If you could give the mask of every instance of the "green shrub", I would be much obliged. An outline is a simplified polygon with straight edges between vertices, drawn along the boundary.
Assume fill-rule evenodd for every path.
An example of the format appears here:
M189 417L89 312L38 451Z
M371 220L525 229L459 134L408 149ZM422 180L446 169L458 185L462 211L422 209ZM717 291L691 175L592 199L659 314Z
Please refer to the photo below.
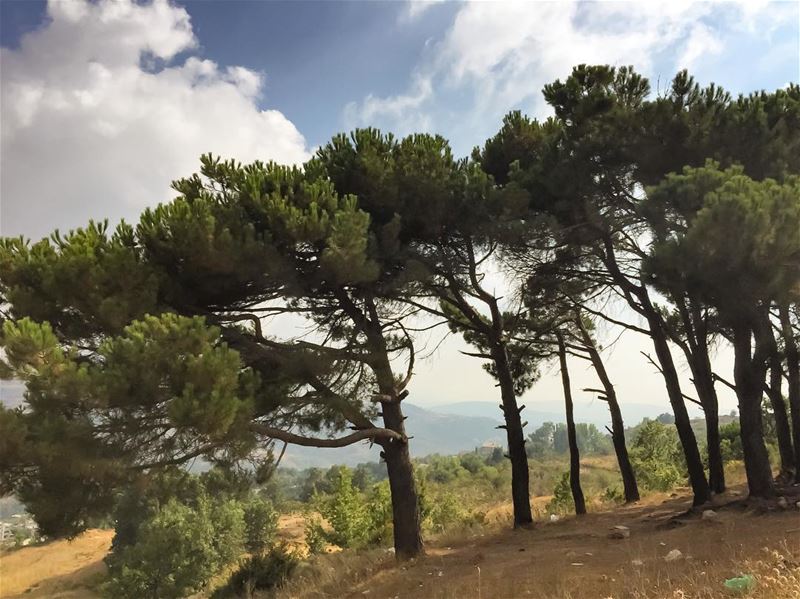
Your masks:
M259 497L255 497L244 506L245 546L248 552L255 554L263 553L272 546L277 529L278 515L270 502Z
M553 497L546 507L547 511L551 513L566 513L574 510L574 501L571 490L570 483L570 473L568 471L563 473L553 490Z
M610 503L619 504L623 503L625 499L622 491L617 485L612 487L607 487L604 492L602 498L604 502Z
M743 452L741 438L740 424L738 420L734 420L728 424L721 426L719 430L720 436L720 449L722 456L724 462L734 461L743 459Z
M445 491L438 494L430 504L429 508L426 512L423 523L432 531L440 533L452 528L457 527L480 525L485 523L485 513L477 511L471 511L463 507L457 495L449 491Z
M325 532L318 517L312 517L307 520L305 527L305 541L310 554L318 554L324 551L327 544Z
M348 468L343 467L338 470L331 494L324 497L318 495L316 501L319 511L330 526L330 531L320 527L312 527L309 531L314 542L318 545L317 536L342 548L361 547L382 543L392 539L392 512L390 491L388 481L375 484L368 494L359 493L352 480L352 471Z
M177 599L202 588L218 570L231 561L231 556L238 556L242 548L241 529L241 509L233 502L214 508L202 497L195 506L184 505L173 499L142 524L137 532L136 542L116 550L108 560L110 579L105 590L109 597L125 599Z
M341 468L337 474L331 495L318 500L319 510L330 526L331 530L323 532L328 541L342 548L361 546L366 540L367 509L364 499L352 483L352 475L349 468Z
M645 420L639 429L630 451L630 456L639 486L647 490L666 491L686 480L686 471L685 460L674 427L651 420Z
M365 540L367 544L379 544L391 542L393 529L393 518L390 487L388 481L384 481L373 486L366 500Z
M231 576L225 586L217 590L212 597L216 599L238 596L250 597L254 591L267 591L279 588L290 578L300 561L298 557L284 546L278 545L266 552L250 556L242 561L239 567Z

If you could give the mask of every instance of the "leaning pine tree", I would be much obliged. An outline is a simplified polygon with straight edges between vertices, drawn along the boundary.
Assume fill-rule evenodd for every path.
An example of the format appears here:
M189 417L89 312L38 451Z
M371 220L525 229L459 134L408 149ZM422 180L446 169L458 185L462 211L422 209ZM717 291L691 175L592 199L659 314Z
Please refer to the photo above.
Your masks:
M338 447L366 439L380 446L388 467L392 497L396 551L399 558L413 557L422 551L419 508L400 403L407 393L413 365L413 343L402 322L405 313L393 299L409 280L400 262L386 263L397 242L390 231L372 229L369 215L358 209L355 196L339 196L325 178L311 180L299 169L256 163L246 167L205 157L201 174L174 183L180 195L175 201L144 213L136 229L123 224L109 237L104 226L96 225L32 245L21 239L5 239L0 246L0 292L10 308L3 341L9 360L3 374L29 380L28 403L20 412L3 412L3 431L12 442L3 445L3 489L18 492L29 505L45 504L41 511L59 513L55 492L71 476L75 510L65 510L52 530L69 534L86 526L89 514L110 508L108 489L125 483L124 467L142 470L200 457L227 462L246 459L276 440L312 446ZM191 379L182 386L155 385L167 394L139 393L139 381L158 376L158 368L132 367L109 378L119 388L111 395L104 376L77 376L77 384L41 386L39 358L24 359L25 348L45 340L81 372L104 372L108 344L129 348L131 334L143 344L140 356L157 347L165 362L192 363ZM303 319L316 330L302 339L275 339L263 332L264 317L287 315ZM225 363L207 365L185 329L209 327L205 343L224 348ZM221 376L225 367L228 381L240 369L247 385L203 394L199 391ZM73 445L72 468L60 469L46 459L67 445ZM351 434L330 438L288 432L293 427L307 431L354 429ZM149 342L143 329L174 330L171 337ZM393 373L393 357L406 355L408 364L401 377ZM380 404L384 427L372 423ZM12 361L11 342L20 348Z

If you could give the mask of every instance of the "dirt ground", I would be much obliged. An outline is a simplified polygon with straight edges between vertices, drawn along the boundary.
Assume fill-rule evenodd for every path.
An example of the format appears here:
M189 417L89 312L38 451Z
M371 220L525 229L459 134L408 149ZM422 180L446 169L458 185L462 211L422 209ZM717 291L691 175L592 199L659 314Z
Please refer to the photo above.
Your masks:
M354 588L338 595L328 595L324 589L304 596L380 599L424 598L429 599L519 599L527 597L540 599L671 598L681 599L729 596L723 586L725 579L748 573L748 568L761 571L784 570L780 575L800 582L800 513L792 502L790 510L768 510L740 505L719 506L715 520L703 520L699 514L685 515L691 504L688 498L651 497L640 504L539 525L530 530L485 532L472 538L431 544L426 557L398 569L389 562ZM765 579L752 596L788 599L786 587L775 588ZM631 529L629 539L608 539L610 528L621 524ZM664 561L667 554L676 548L683 556L672 562ZM716 498L718 505L736 499L730 495ZM795 590L800 598L800 586Z
M739 503L741 489L717 498L717 518L705 521L699 514L685 515L690 505L689 497L650 496L639 504L535 525L534 529L513 531L508 528L508 505L489 510L489 525L479 532L453 534L428 542L426 557L399 567L385 550L322 556L301 568L300 575L280 596L295 599L347 598L352 599L609 599L706 599L729 596L722 587L725 579L752 571L757 577L757 588L750 596L765 599L800 599L800 513L791 500L789 511ZM0 599L99 599L94 589L104 574L103 559L113 537L112 531L91 530L72 541L59 541L0 554ZM302 537L303 521L299 515L281 518L281 536L297 543ZM617 540L607 538L611 526L629 526L630 538ZM675 548L683 554L679 560L667 562L664 557Z
M651 494L638 504L535 525L531 530L510 530L510 505L497 506L487 513L489 525L474 533L453 533L427 542L427 556L399 567L387 551L350 552L313 558L278 595L279 599L526 599L712 599L732 596L723 586L725 580L741 574L754 574L757 585L747 596L756 599L800 599L800 513L794 505L800 497L790 498L785 511L777 506L743 502L743 484L715 499L715 519L703 519L700 511L689 513L691 502L687 488L677 496ZM630 538L609 539L610 528L619 525L629 527ZM534 511L541 514L546 498L534 498ZM665 557L673 549L681 552L680 559L666 562Z

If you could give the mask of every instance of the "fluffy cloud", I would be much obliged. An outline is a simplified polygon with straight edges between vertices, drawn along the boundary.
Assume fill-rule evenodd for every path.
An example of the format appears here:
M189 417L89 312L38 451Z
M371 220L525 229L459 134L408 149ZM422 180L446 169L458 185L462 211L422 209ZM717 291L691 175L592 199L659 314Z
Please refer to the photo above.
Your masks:
M3 235L23 234L37 239L57 227L63 230L84 224L89 218L134 219L143 207L171 199L170 181L196 171L200 153L209 152L241 160L270 159L290 163L301 162L310 155L304 138L281 112L258 108L263 75L239 66L225 68L192 54L197 46L187 11L161 0L144 5L128 0L111 2L51 1L48 7L49 22L22 38L19 50L2 49L1 143L0 220Z
M350 104L345 111L345 122L350 125L375 124L403 133L412 130L435 130L446 134L462 152L496 129L503 114L514 106L540 117L548 113L540 94L543 84L568 74L573 65L583 63L634 64L639 72L652 73L656 62L671 75L680 68L692 68L703 58L724 51L723 34L734 30L761 31L762 35L797 16L795 8L754 2L590 2L565 1L561 2L469 2L461 5L452 25L417 68L408 92L383 98L372 96ZM412 3L408 11L418 10Z

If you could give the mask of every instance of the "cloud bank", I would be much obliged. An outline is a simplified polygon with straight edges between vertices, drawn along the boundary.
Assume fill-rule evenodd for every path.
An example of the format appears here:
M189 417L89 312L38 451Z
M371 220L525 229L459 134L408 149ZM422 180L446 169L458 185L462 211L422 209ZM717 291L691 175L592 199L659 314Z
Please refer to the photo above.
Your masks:
M0 141L0 234L40 238L57 226L64 230L85 224L89 218L135 219L143 207L171 199L170 181L196 171L200 154L208 152L245 161L257 159L296 163L310 156L305 139L281 112L259 108L264 75L240 66L222 68L214 62L197 57L198 46L187 11L162 0L143 5L129 0L93 3L82 0L65 1L50 0L47 24L23 37L19 49L0 49L3 83L0 98L2 129Z

